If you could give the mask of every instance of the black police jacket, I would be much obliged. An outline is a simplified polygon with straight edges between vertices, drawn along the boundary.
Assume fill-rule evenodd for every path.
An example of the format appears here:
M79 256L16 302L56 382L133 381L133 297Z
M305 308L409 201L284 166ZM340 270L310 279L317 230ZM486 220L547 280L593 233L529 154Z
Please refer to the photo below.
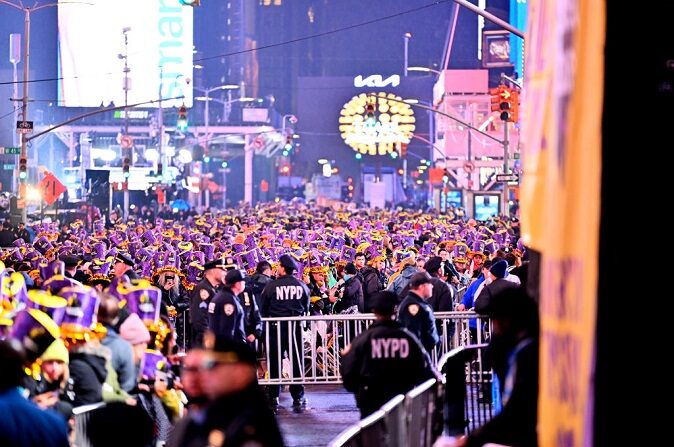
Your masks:
M190 320L194 332L204 332L208 327L208 306L212 299L216 293L216 287L212 286L207 279L204 279L197 284L192 292L190 299Z
M341 370L344 386L348 390L356 393L356 400L363 416L375 411L394 396L405 393L426 380L435 376L429 355L422 346L417 337L394 320L378 320L355 339L342 359Z
M208 306L209 322L209 329L218 337L222 337L235 342L245 342L246 335L244 327L244 310L236 296L232 292L230 288L226 287L217 293Z
M417 336L430 355L434 348L440 341L435 322L433 311L430 305L413 292L409 292L399 306L397 319L404 327Z
M261 338L263 330L263 324L258 305L250 288L246 287L244 291L240 294L237 297L243 309L244 315L244 327L246 335L254 334L257 339Z
M266 285L261 295L260 306L260 312L263 317L286 317L303 315L309 311L310 298L308 288L305 283L290 275L284 275Z

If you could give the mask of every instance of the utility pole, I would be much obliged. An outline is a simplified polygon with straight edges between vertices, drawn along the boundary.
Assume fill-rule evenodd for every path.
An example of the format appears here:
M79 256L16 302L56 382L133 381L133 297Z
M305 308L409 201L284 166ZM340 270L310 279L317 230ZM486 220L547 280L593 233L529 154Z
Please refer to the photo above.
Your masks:
M508 175L509 171L508 155L509 149L509 122L505 120L504 125L504 139L503 144L504 152L503 173ZM508 200L509 196L508 191L508 182L503 182L503 212L506 217L510 216L509 215L509 207Z
M129 77L130 69L128 65L128 34L131 29L128 27L123 28L124 44L124 54L119 57L124 59L124 67L123 71L124 75L124 83L123 87L124 93L124 112L125 116L124 141L126 143L123 147L123 158L129 158L132 165L132 145L128 145L129 129L128 96L128 94L130 87ZM125 220L128 219L129 209L129 177L124 177L124 206L123 211Z
M29 62L30 52L29 54L30 32L30 8L24 8L24 45L23 50L24 56L23 91L21 117L24 124L24 129L27 118L28 92ZM19 189L20 198L24 201L24 205L22 208L22 220L25 224L27 220L27 207L25 203L27 188L26 184L28 179L19 179L20 184ZM20 159L27 159L27 133L21 133L21 150Z
M18 73L17 66L20 61L21 63L21 34L10 34L10 50L9 59L13 66L13 98L18 98ZM15 168L12 172L12 188L15 192L18 188L17 181L18 181ZM13 147L19 147L19 137L17 132L13 132ZM14 121L19 122L19 108L13 104L14 110ZM16 166L17 162L17 158L15 155L13 158Z
M408 32L407 32L403 35L404 45L404 77L407 77L408 73L408 51L409 41L412 35Z

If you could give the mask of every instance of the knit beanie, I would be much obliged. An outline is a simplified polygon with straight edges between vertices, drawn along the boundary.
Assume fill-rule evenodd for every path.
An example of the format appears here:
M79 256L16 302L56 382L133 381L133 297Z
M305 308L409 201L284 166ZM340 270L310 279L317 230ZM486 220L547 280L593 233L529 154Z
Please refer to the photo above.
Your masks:
M497 278L504 278L507 274L507 270L508 264L505 260L501 260L492 265L490 269L490 273L491 273Z
M151 337L149 331L138 315L132 312L123 322L120 327L120 336L132 345L144 343L148 343Z
M42 362L53 360L60 361L66 364L70 363L69 362L69 356L68 351L62 339L59 338L53 341L52 343L42 355L41 358Z

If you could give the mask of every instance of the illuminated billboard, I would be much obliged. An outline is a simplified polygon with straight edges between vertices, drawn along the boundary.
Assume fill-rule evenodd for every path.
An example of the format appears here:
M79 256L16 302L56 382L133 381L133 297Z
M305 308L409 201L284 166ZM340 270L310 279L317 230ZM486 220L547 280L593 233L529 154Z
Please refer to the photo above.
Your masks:
M128 105L158 99L161 79L162 98L167 98L185 95L184 99L163 102L165 107L180 106L183 102L190 108L192 104L192 83L187 81L192 79L193 55L193 8L181 5L179 0L89 0L85 3L76 3L66 0L59 0L58 15L59 43L59 104L69 107L94 107L107 106L113 103L118 106L125 104L125 59L128 59L129 77ZM143 107L157 106L157 103Z

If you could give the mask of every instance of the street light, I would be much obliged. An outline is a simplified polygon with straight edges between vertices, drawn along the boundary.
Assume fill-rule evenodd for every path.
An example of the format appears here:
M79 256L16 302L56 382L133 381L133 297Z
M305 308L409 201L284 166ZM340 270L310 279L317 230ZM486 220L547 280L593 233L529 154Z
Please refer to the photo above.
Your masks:
M409 71L413 71L422 72L433 73L439 75L441 74L441 71L432 68L419 66L414 66L406 68Z

